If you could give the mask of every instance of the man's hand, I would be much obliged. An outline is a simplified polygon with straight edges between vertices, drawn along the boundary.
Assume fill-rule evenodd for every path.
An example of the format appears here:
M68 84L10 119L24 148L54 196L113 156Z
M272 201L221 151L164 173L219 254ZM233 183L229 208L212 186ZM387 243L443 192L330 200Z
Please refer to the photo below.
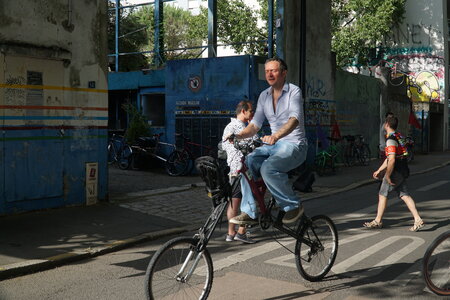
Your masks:
M268 135L270 136L266 136L262 137L263 144L264 143L271 145L275 144L278 140L278 138L273 135Z
M373 178L378 180L379 178L380 180L379 176L380 170L378 170L373 173Z
M223 141L223 142L227 141L231 143L233 143L235 138L236 138L236 134L231 134L227 136Z

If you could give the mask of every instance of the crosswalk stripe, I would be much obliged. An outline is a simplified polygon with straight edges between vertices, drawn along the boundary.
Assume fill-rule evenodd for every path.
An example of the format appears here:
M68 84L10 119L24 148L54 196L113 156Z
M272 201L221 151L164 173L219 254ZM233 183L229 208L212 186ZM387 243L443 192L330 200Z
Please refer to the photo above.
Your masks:
M449 180L442 180L422 187L416 190L418 191L425 192L423 191L428 191L445 184L450 182Z

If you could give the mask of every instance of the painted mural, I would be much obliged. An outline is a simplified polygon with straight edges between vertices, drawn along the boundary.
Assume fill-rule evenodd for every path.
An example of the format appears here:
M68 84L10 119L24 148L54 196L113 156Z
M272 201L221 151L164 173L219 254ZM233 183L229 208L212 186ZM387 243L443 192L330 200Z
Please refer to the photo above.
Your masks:
M442 32L432 24L418 23L407 23L392 30L391 34L385 37L384 47L379 48L379 52L383 58L379 63L391 69L390 82L394 85L406 84L408 97L414 102L432 102L443 103L445 98L445 60L443 56L443 46L437 37L442 36Z

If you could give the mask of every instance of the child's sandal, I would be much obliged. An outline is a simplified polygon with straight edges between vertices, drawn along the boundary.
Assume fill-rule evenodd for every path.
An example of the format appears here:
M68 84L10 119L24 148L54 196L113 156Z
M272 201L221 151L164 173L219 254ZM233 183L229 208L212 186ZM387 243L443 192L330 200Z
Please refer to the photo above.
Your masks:
M421 219L414 223L414 224L409 230L412 232L416 232L420 230L423 226L424 228L424 223L422 219Z
M370 222L366 222L362 225L367 228L371 228L375 229L378 228L382 228L382 222L378 222L375 220L374 220Z

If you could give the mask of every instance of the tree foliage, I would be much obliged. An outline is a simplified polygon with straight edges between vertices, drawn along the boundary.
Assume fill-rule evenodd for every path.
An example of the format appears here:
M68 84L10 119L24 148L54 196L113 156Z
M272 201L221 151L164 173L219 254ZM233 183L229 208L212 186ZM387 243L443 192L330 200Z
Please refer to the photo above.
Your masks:
M238 53L262 55L267 55L267 44L268 32L267 25L268 13L267 0L258 0L260 8L256 9L247 5L244 0L217 0L218 44L227 44ZM200 57L203 50L201 47L206 44L208 36L208 8L202 8L200 15L193 15L187 11L165 4L163 23L165 56L168 60ZM129 52L152 51L154 46L154 5L149 5L130 10L122 11L120 16L119 53ZM151 55L127 55L120 57L120 71L134 70L148 67ZM110 12L108 31L110 53L114 53L114 11ZM184 50L173 50L181 48L196 48ZM112 9L115 3L108 2Z
M263 41L267 40L267 18L267 0L258 0L262 9L255 10L246 4L244 0L217 0L217 12L218 42L224 44L229 44L237 53L241 53L262 55L266 55L266 43ZM207 24L208 11L206 8L200 13L204 23ZM262 20L262 25L259 25L258 20Z
M392 27L402 22L405 10L405 4L406 0L332 0L332 50L336 53L338 66L342 66L354 63L364 65L369 62L369 51L380 45L384 36L391 31Z
M147 42L146 24L139 21L139 19L133 14L133 10L125 11L120 9L119 20L120 27L119 28L119 53L134 52L140 51L140 50ZM147 66L147 60L144 55L124 55L119 57L119 71L128 71L141 69ZM115 10L108 10L108 46L110 55L115 53ZM114 3L108 2L109 8L114 8Z

